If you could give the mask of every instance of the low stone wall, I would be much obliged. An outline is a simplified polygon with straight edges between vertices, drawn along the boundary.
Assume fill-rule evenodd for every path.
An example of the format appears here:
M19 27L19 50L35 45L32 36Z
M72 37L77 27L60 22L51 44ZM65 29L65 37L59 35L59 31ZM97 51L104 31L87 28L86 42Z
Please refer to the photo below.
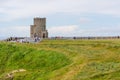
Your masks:
M84 39L82 40L86 39L88 40L95 39L120 39L120 36L108 36L102 37L103 36L99 37L52 37L48 39L82 39L80 40Z

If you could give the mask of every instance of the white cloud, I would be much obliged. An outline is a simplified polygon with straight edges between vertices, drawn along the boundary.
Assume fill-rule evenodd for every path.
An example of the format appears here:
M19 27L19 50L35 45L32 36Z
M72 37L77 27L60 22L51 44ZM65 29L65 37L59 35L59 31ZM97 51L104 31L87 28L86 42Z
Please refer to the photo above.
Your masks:
M120 32L120 26L115 26L117 27L111 26L107 27L109 26L105 26L103 27L98 27L94 29L82 29L82 34L79 35L82 36L119 36Z
M85 37L90 36L118 36L120 33L120 26L115 27L111 26L107 27L109 26L99 27L98 27L94 29L82 29L82 27L75 25L68 25L64 26L59 26L51 27L48 29L50 38L52 36L64 36L68 37L71 36L69 37L78 36L82 36L84 37L87 36Z
M107 14L115 16L120 16L120 9L119 11L120 6L119 3L120 5L120 0L114 0L116 1L112 0L49 0L51 1L47 0L43 0L45 1L39 0L4 0L6 1L1 1L0 6L0 13L5 14L6 14L6 19L16 19L25 17L36 16L44 16L57 13L76 14L80 14L78 15L82 14L89 13L104 14Z
M81 25L82 24L91 22L92 20L88 18L84 17L81 17L80 20Z
M0 30L0 36L7 37L11 37L9 36L13 37L17 37L15 36L20 37L29 37L30 32L30 28L27 26L12 26L10 27L9 27L5 28L7 27L2 27Z
M65 26L59 26L51 27L48 29L50 36L79 36L81 35L77 32L79 32L79 26L75 25L67 25ZM77 35L76 32L78 33Z

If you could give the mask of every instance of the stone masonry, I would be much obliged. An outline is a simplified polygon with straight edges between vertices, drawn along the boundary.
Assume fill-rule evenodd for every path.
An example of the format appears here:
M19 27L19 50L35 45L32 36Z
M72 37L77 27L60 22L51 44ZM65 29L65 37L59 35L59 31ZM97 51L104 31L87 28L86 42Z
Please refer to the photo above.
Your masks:
M46 29L46 18L34 18L34 25L31 25L30 28L30 34L31 38L36 38L34 37L43 38L48 38L48 31Z

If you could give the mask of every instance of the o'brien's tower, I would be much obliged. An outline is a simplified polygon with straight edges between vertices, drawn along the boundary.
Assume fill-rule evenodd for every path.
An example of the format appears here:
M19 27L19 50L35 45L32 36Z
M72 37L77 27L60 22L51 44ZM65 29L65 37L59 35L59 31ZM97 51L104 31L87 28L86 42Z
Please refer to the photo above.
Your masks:
M30 32L31 30L30 34L31 38L39 37L40 38L48 38L48 33L46 29L46 18L34 18L34 25L29 26L31 27Z

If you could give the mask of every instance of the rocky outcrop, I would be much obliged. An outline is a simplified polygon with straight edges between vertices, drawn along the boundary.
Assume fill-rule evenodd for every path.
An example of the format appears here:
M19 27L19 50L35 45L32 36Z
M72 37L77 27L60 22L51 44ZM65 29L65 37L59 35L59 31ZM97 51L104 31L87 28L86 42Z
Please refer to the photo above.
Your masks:
M17 69L19 70L14 70L8 73L2 77L1 76L0 80L13 80L14 79L14 75L15 73L24 72L27 70L23 69Z

